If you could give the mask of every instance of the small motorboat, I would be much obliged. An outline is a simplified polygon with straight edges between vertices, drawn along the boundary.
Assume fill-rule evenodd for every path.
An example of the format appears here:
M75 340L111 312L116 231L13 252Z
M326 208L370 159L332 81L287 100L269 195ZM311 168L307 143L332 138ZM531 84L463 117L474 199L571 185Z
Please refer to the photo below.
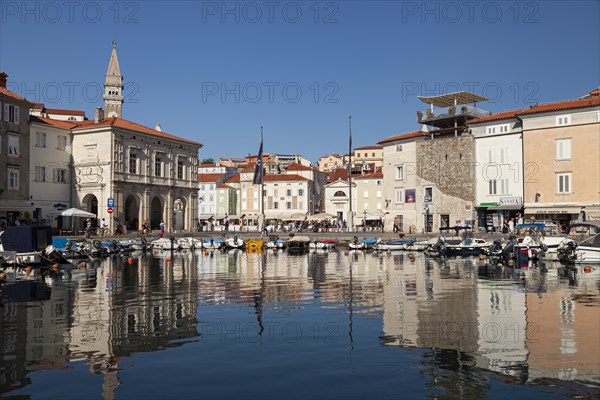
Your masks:
M229 248L230 249L243 249L245 244L243 239L239 238L236 236L225 239L225 246Z
M585 264L592 264L600 263L600 223L593 221L587 222L579 222L571 224L571 231L581 227L586 228L581 232L593 235L577 242L572 239L568 239L559 245L557 252L559 260L566 263Z
M151 242L150 245L151 249L154 250L158 251L169 250L169 251L178 249L177 241L171 241L170 239L164 238L160 238Z
M358 237L354 236L353 240L349 242L349 248L352 250L368 250L373 249L375 245L380 240L372 238L368 239L367 238L360 240L359 241Z
M225 246L225 242L224 239L220 238L207 238L202 240L202 246L204 249L215 250L223 248Z
M285 241L279 238L280 237L276 237L270 240L266 243L266 247L270 249L283 249L285 246Z
M264 243L262 240L253 240L255 239L246 241L245 246L246 251L251 252L258 252L262 251Z
M442 255L451 256L457 256L464 257L483 254L487 254L493 243L487 241L483 239L476 238L470 237L466 237L458 244L452 244L446 243L441 247L440 252Z
M333 239L323 239L325 240L321 240L310 242L309 244L309 248L318 249L329 250L334 249L337 247L338 241Z
M399 240L387 241L385 242L381 241L374 245L374 248L379 251L396 250L407 250L408 246L412 245L414 243L414 239L401 239Z
M196 239L192 237L182 237L184 238L179 238L177 241L177 247L180 249L193 250L202 248L202 241L198 239Z
M306 236L294 236L287 241L287 247L288 253L293 254L300 254L304 253L309 250L310 238Z

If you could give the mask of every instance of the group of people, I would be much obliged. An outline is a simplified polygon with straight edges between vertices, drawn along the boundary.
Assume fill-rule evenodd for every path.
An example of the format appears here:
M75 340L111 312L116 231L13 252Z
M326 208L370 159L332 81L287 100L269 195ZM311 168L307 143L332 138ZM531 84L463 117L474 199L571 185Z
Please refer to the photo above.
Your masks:
M523 216L519 213L514 217L509 219L505 219L502 226L501 232L504 234L512 233L515 232L515 228L517 224L518 225L523 224L524 220L523 221Z

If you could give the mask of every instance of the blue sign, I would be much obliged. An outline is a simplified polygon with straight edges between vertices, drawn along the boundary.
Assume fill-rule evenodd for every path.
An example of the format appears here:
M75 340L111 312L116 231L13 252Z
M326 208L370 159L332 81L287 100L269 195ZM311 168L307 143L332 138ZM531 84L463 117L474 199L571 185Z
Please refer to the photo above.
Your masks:
M114 198L108 198L107 201L107 207L110 208L114 207Z
M424 203L428 203L431 202L431 197L426 195L425 197L424 195Z

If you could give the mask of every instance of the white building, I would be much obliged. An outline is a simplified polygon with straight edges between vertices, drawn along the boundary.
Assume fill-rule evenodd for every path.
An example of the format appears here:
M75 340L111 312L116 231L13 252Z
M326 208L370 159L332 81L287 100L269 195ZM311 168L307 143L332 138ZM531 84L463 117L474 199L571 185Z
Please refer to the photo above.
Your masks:
M340 177L325 186L325 212L329 214L334 215L339 219L346 221L350 223L349 215L350 205L350 187L347 178L345 179ZM356 182L352 181L352 200L354 213L356 216L357 193Z
M417 173L417 143L425 139L421 130L386 138L379 142L383 147L383 173L384 179L383 194L384 200L387 204L384 224L387 231L393 229L393 222L395 217L401 232L417 232L418 227L422 227L424 210L422 205L416 200L417 192L426 191L422 184L422 180Z
M501 230L504 221L514 216L523 209L523 160L522 123L515 115L521 110L515 110L496 114L491 116L469 121L469 126L475 141L475 206L478 212L479 228Z
M217 217L218 210L217 203L217 187L231 177L237 173L237 168L216 165L214 164L206 164L198 166L198 219L207 219L211 217Z
M36 214L47 224L57 227L60 221L60 212L71 207L74 183L72 173L72 140L71 129L76 125L65 120L56 120L42 117L30 116L30 197L36 209Z

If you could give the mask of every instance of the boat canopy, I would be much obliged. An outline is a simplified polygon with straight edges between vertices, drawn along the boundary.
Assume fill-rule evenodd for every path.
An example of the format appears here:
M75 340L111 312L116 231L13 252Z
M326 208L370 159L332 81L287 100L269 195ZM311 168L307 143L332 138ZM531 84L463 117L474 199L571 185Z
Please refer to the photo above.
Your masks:
M545 223L524 223L522 224L518 224L517 223L516 228L534 228L543 229L547 226L546 225Z
M0 241L4 251L15 251L18 253L24 253L40 251L45 249L48 245L52 244L52 230L50 226L10 226L0 236Z

